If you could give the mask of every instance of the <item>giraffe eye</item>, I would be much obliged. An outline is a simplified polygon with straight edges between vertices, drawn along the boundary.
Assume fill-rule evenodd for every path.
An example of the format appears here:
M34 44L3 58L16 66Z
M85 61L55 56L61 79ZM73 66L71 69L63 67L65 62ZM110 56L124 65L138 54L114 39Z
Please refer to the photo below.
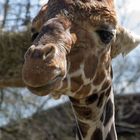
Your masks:
M32 43L36 38L38 36L39 32L38 33L34 27L32 27L31 30L32 35L31 38Z
M34 40L35 40L39 33L37 32L33 34L31 38L32 43Z
M98 30L96 31L99 36L101 40L104 44L109 44L114 36L114 35L111 31L103 30Z

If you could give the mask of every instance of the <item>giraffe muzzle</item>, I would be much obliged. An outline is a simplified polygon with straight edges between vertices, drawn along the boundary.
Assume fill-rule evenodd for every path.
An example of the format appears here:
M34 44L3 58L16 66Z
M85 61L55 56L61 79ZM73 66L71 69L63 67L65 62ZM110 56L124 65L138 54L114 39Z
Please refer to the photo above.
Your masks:
M39 96L44 96L50 94L54 89L56 86L56 90L58 86L59 88L59 81L63 80L62 79L62 77L57 76L56 78L50 81L45 85L40 87L35 87L27 86L28 89L33 93Z
M66 62L62 60L65 56L65 55L63 52L59 51L55 44L48 44L46 45L41 45L37 46L33 45L28 49L25 55L25 62L23 66L22 72L22 76L23 80L29 89L34 93L41 96L49 94L49 92L50 92L58 88L61 82L65 75Z

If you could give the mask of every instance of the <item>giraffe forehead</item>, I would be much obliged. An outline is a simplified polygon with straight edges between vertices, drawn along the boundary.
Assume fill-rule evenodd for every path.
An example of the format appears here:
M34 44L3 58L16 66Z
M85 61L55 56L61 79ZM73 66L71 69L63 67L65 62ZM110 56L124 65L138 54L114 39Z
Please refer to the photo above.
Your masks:
M104 23L108 24L107 23L111 25L111 24L115 27L117 24L117 19L116 12L112 3L110 0L106 1L102 0L103 1L94 1L96 0L93 1L88 3L84 3L83 1L83 3L79 1L74 3L73 10L74 8L73 12L74 18L73 16L75 22L80 22L81 20L84 21L92 23L94 25L102 25Z
M114 6L114 2L111 0L77 0L79 1L71 0L58 0L60 1L54 0L49 0L48 5L47 11L45 15L45 19L47 20L53 17L54 17L59 14L66 16L68 18L72 21L77 22L80 20L84 21L84 20L92 22L94 24L100 25L98 24L100 23L107 23L107 22L111 24L116 25L117 23L117 19L116 12Z
M59 0L61 1L55 0L49 0L48 4L45 4L41 9L35 18L33 19L32 26L38 32L44 23L46 21L51 18L55 17L57 15L63 15L67 17L73 21L76 22L80 19L83 21L90 21L94 26L96 25L100 25L104 23L108 24L112 24L114 27L117 23L117 19L116 12L114 6L114 1L112 0L81 0L77 1L73 0Z

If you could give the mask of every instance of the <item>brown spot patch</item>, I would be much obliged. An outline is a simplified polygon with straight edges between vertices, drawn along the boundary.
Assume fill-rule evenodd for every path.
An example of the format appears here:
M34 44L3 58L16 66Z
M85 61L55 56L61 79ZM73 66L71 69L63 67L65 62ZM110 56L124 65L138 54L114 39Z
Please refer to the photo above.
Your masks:
M94 132L91 138L91 140L103 140L103 136L102 132L98 127Z
M91 119L92 117L92 110L90 108L76 105L73 105L74 109L76 112L77 116L81 119Z
M89 94L91 87L91 85L89 83L88 85L84 85L78 92L77 91L75 97L78 97L76 98L80 97L84 98L84 97L88 95L86 94Z
M76 105L80 104L80 100L70 97L69 96L70 101L75 105Z
M89 56L85 61L84 70L86 78L91 78L92 79L96 72L98 61L97 57L93 55L94 56Z
M71 90L72 92L76 92L80 87L83 83L83 81L81 75L80 76L74 77L71 78Z
M77 48L79 47L73 47L71 50L70 54L68 54L68 58L69 60L67 61L70 61L70 68L69 73L72 73L79 69L80 69L80 65L83 61L84 59L84 55L85 51L82 49Z
M105 117L104 125L105 127L113 115L113 104L111 100L112 99L109 99L106 105L106 108Z
M104 79L106 75L105 72L105 70L101 69L100 71L98 68L95 79L94 78L93 83L95 86L101 84L101 83Z
M85 123L80 121L78 121L78 124L81 131L83 137L86 137L88 131L90 127L88 127L90 126Z
M106 138L106 140L117 140L116 133L115 132L115 128L113 124L111 128L111 129Z
M102 93L101 94L98 101L97 106L98 107L100 108L103 104L104 100L104 97L105 93L104 92Z
M92 104L98 99L98 95L94 93L93 94L88 97L87 97L85 101L86 105Z
M71 77L71 80L75 82L81 84L79 85L83 84L82 76L81 75L76 77Z

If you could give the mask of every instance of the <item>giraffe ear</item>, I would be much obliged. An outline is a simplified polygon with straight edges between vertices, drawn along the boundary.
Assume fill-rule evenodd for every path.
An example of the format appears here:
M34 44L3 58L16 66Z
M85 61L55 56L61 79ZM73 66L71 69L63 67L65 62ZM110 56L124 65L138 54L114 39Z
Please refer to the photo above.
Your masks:
M111 54L112 58L113 58L122 53L123 55L127 55L130 52L140 44L140 36L133 33L124 28L125 27L120 26L118 28L117 27L116 38L112 46L111 50Z

